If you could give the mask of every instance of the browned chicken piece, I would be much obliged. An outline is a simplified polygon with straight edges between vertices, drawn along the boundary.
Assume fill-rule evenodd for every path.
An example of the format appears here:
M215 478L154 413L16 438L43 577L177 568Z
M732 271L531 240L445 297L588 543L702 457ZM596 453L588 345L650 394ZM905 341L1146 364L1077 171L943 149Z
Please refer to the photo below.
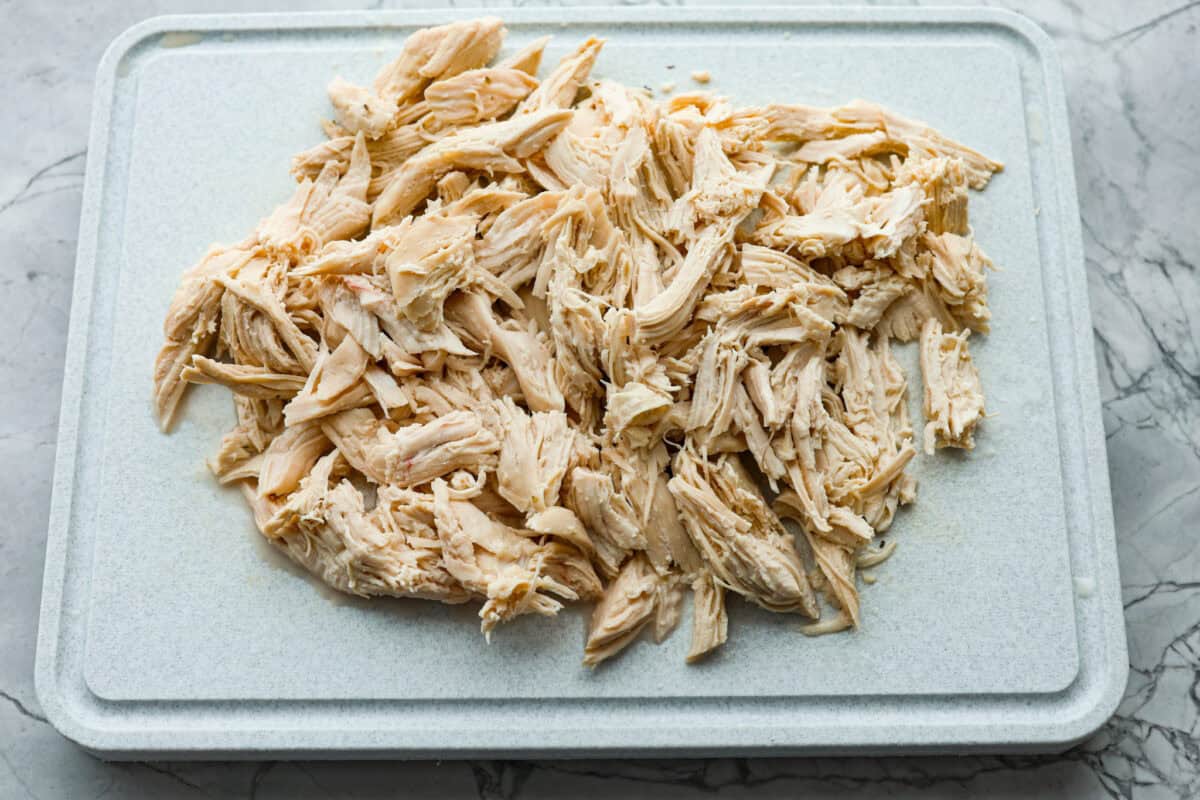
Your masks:
M926 454L932 454L936 447L953 447L974 449L974 429L984 417L984 401L978 372L972 360L967 343L969 332L946 333L936 321L928 320L922 329L920 343L920 358L924 387L924 413L927 421L923 436L923 446Z
M594 609L584 652L583 665L593 667L616 654L632 643L646 626L654 619L660 579L645 556L638 554L627 560Z
M567 602L596 602L583 658L590 667L619 652L649 626L659 642L679 626L689 586L694 600L689 663L703 659L728 639L727 590L768 611L819 617L818 593L837 612L801 628L808 636L857 628L862 622L856 572L889 558L896 542L874 546L916 495L907 379L891 343L918 340L924 387L923 449L970 447L985 406L967 336L988 331L987 259L970 232L967 197L1003 166L930 128L862 100L827 109L789 103L743 108L710 91L682 91L656 103L652 92L592 74L604 42L589 37L537 81L547 36L495 61L506 33L500 20L489 17L415 31L368 88L336 76L327 88L334 119L320 122L328 139L293 157L294 193L236 247L215 247L185 274L169 309L154 372L154 410L166 430L189 383L218 384L232 391L236 417L207 463L219 483L240 486L263 536L316 577L349 594L479 603L483 633L521 614L555 615Z
M449 412L429 422L402 426L393 431L365 408L339 413L323 422L321 428L350 464L376 483L407 487L422 484L458 469L494 465L499 444L497 438L481 425L477 416L465 411Z
M459 22L419 30L408 37L398 58L380 70L375 79L374 86L375 94L397 106L402 106L417 99L431 82L446 79L468 70L484 66L499 52L505 33L502 21L494 17L485 17L479 19Z
M728 620L725 608L724 587L715 579L711 573L705 572L692 581L693 599L693 618L691 643L687 658L688 663L697 662L724 644L728 636Z

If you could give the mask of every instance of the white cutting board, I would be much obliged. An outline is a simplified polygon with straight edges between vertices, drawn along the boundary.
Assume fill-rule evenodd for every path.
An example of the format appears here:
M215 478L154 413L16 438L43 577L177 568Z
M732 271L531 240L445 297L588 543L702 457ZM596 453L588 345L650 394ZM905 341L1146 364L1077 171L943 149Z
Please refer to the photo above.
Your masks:
M1114 706L1124 682L1124 644L1065 110L1058 70L1045 35L1017 15L993 11L736 9L546 9L508 11L506 53L543 34L554 34L542 71L590 33L608 39L594 74L636 85L691 87L690 72L707 68L714 88L740 104L796 101L830 106L861 96L918 119L1007 164L985 192L971 195L971 217L978 242L1001 269L990 277L993 334L972 341L991 411L975 452L916 459L919 495L886 535L900 546L863 593L862 630L814 639L799 634L801 618L765 613L731 597L729 643L704 665L686 666L687 624L662 646L642 641L594 672L579 665L586 620L580 610L505 625L486 644L471 606L347 598L324 588L262 542L237 491L219 488L202 463L234 420L227 391L213 386L192 391L173 435L158 434L150 409L151 371L166 307L180 275L213 241L236 242L290 193L289 157L322 139L317 120L330 114L323 86L335 74L366 83L414 28L470 14L450 12L161 18L136 27L116 41L101 67L86 189L39 657L39 693L49 716L69 736L108 755L313 753L348 755L588 754L597 752L760 753L1060 746L1097 728ZM919 421L919 373L907 353L914 419Z

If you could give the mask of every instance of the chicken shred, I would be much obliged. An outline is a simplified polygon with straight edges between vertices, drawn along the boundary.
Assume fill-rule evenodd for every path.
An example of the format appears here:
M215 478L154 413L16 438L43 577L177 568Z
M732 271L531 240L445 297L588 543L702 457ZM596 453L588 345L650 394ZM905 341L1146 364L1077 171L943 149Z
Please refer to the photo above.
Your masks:
M690 91L655 104L648 93L593 75L605 42L590 37L538 79L547 36L503 56L504 24L486 17L416 31L367 87L335 76L327 88L333 120L323 123L327 139L292 158L295 191L236 246L215 246L184 274L164 320L164 343L154 365L154 413L166 431L189 384L216 384L232 390L237 421L207 463L219 482L239 485L263 536L319 579L348 594L477 603L484 634L521 614L553 615L570 602L595 602L582 661L592 667L624 650L648 628L659 643L677 627L692 594L691 663L714 653L728 639L727 599L734 594L770 612L800 614L812 636L862 625L858 572L891 557L897 542L877 543L917 491L907 467L919 449L972 448L986 411L968 337L989 330L987 258L969 228L968 199L1003 166L923 124L862 100L831 108L779 103L743 109L708 91ZM925 419L919 446L908 413L908 381L891 345L918 341Z
M927 421L923 437L924 451L931 455L937 447L951 447L973 449L975 428L984 416L984 401L979 376L967 346L969 332L945 333L938 321L931 319L923 327L920 340L920 359L925 388L924 399L924 411Z
M691 644L687 657L689 663L698 661L722 645L728 638L728 621L725 608L724 587L710 574L705 574L697 577L692 586L694 597L694 613Z

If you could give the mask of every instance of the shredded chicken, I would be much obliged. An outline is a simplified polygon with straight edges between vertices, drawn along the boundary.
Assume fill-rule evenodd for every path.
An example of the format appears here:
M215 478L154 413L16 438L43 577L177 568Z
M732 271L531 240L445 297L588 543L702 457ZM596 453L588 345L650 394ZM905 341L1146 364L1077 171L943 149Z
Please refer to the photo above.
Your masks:
M906 468L917 452L908 410L908 382L891 345L919 340L925 421L920 449L973 448L985 403L967 339L988 332L987 259L968 226L968 191L982 189L1002 165L922 124L860 100L829 109L792 104L740 109L708 91L683 92L654 105L649 94L592 75L605 42L590 37L538 80L546 37L502 57L503 24L491 17L418 30L368 87L335 77L327 88L334 121L324 124L328 139L293 158L296 191L236 246L215 246L184 275L166 315L163 346L154 365L154 409L166 430L189 384L217 384L233 391L237 421L208 463L220 483L240 485L262 535L314 575L346 593L477 603L484 634L521 614L553 615L570 602L595 602L582 661L593 667L650 631L661 642L679 625L692 590L690 663L716 652L728 637L727 600L735 594L769 612L800 614L807 635L854 629L861 623L858 573L891 557L897 543L876 544L917 490Z
M933 454L935 447L952 447L973 449L975 428L984 416L984 401L979 376L967 347L968 330L958 333L945 333L938 321L931 319L924 324L920 340L920 359L925 388L924 399L924 412L928 421L924 430L923 444L926 454Z

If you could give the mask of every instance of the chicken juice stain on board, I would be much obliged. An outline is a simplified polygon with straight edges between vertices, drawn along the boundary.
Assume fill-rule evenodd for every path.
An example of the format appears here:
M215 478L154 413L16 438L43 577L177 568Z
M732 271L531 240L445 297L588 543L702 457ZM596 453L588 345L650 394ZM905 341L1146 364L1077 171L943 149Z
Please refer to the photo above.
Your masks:
M203 34L196 32L177 32L173 31L164 33L159 40L159 46L165 48L180 48L190 46L202 42L204 38Z

